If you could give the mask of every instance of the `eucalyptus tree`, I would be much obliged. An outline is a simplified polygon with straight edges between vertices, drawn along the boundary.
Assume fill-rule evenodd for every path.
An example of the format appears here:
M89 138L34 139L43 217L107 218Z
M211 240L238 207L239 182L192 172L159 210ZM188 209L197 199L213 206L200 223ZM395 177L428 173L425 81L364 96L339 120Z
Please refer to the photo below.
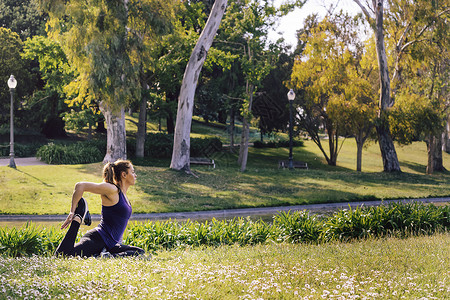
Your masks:
M158 35L160 26L165 27L168 23L157 21L165 17L165 9L172 6L173 2L158 0L147 1L127 0L117 1L71 0L67 1L57 0L40 0L41 7L49 13L49 20L47 24L50 37L60 42L70 62L77 69L79 86L81 92L77 97L82 98L89 94L96 99L105 118L107 127L107 147L104 161L114 161L120 158L126 158L126 136L124 107L135 98L140 98L141 94L142 78L140 74L140 58L135 52L142 53L145 49L143 40L136 42L136 37L141 38L148 33ZM140 18L152 31L133 21ZM148 10L139 10L142 2L151 5Z
M207 56L208 51L212 43L218 29L227 5L227 0L216 0L214 4L207 22L199 37L190 57L184 74L178 102L177 117L174 138L174 144L172 158L170 168L177 170L183 170L190 174L190 130L191 126L194 102L194 97L197 84L200 73Z
M405 136L406 130L398 130L408 124L412 126L410 131L416 138L426 140L428 152L427 173L444 170L442 159L442 134L445 130L444 126L449 114L448 105L449 94L448 87L449 66L450 56L449 51L450 39L448 33L450 27L449 22L450 10L449 1L433 1L389 0L389 8L386 13L386 29L389 34L389 40L392 47L391 51L393 60L393 96L402 98L401 102L394 107L396 114L400 120L396 120L393 116L390 121L396 125L396 138L402 141L410 141ZM406 122L404 112L411 110L408 115ZM420 106L426 101L426 108ZM416 118L415 122L410 118Z
M391 96L391 84L389 76L388 61L386 53L384 33L384 0L365 0L364 3L359 0L354 0L354 2L358 4L363 12L370 26L374 32L379 70L380 85L379 114L376 127L378 135L378 140L381 152L383 163L384 172L399 172L401 171L397 155L390 131L387 112L394 104L394 100Z

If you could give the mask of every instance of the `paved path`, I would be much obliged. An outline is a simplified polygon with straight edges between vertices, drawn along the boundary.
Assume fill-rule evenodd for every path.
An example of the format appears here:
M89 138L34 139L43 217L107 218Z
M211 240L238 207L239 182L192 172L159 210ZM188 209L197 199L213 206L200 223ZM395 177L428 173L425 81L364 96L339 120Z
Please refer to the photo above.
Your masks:
M40 165L47 165L46 163L41 161L35 157L28 157L26 158L15 158L14 160L16 164L16 166L21 166ZM0 166L8 166L10 161L10 158L0 158Z
M349 202L302 205L290 206L272 207L233 209L204 211L165 213L132 214L131 220L166 220L170 219L185 220L189 219L194 220L203 220L215 218L218 219L227 219L237 217L273 215L280 211L297 211L308 210L314 213L327 212L339 209L351 207L354 208L362 205L367 206L375 206L395 202L406 202L419 201L425 203L450 203L450 197L442 198L407 199L375 201ZM0 221L60 221L64 219L66 215L0 215ZM100 220L100 215L92 215L92 219L96 221Z

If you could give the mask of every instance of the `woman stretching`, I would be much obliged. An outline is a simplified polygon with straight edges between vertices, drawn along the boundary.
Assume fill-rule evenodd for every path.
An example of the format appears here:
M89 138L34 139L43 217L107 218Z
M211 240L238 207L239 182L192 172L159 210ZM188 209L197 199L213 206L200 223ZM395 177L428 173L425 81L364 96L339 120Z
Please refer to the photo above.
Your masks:
M113 163L106 164L103 170L103 183L80 182L76 184L72 197L72 201L70 213L61 227L62 230L70 225L69 229L61 243L58 247L55 254L59 254L73 256L82 256L87 257L100 255L104 248L113 256L136 256L145 254L144 250L140 248L121 244L124 232L132 212L131 205L127 198L126 194L129 187L135 184L136 176L133 166L130 161L124 160L120 160ZM99 194L101 198L102 204L101 220L99 225L95 228L89 231L81 238L79 243L75 244L75 242L81 223L88 225L92 224L86 200L82 197L84 192Z

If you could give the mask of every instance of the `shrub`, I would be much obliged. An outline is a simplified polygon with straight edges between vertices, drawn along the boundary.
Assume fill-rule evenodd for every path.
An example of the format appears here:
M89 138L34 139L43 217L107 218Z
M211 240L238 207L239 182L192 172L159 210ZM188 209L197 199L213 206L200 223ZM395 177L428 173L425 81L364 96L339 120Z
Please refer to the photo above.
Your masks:
M274 225L280 228L280 233L279 237L280 241L286 241L295 243L306 242L315 242L319 241L321 230L322 224L318 220L316 215L310 216L307 211L296 212L292 213L289 211L287 212L279 212L274 218Z
M39 158L49 164L83 164L97 162L102 161L104 154L98 149L98 145L96 143L88 142L79 142L75 143L66 145L50 143L39 148L36 155Z
M449 225L449 216L450 206L438 207L434 205L428 205L418 202L404 203L392 203L388 205L383 205L375 207L365 207L339 211L325 221L321 236L325 241L334 240L347 240L390 235L395 235L406 236L422 234L431 234L435 232L448 229Z
M15 143L14 146L14 152L16 157L28 157L35 156L37 151L42 145L42 143L35 143L25 144ZM0 146L0 156L9 156L10 150L10 145L8 144L3 144L1 145Z
M338 211L333 215L322 220L315 215L309 215L307 211L295 212L281 212L274 216L274 223L266 223L261 220L254 222L247 218L236 218L232 220L217 220L207 221L202 223L190 221L181 223L172 220L129 224L124 243L137 246L151 252L163 249L173 249L190 246L214 246L238 244L243 245L251 245L270 242L311 243L326 242L336 240L345 241L393 235L406 236L425 234L447 231L450 225L450 205L440 207L418 203L395 203L386 206L366 207ZM0 251L3 255L16 257L37 254L52 255L63 237L63 232L53 229L42 229L26 224L20 229L14 229L0 228Z
M281 140L276 142L274 141L265 142L257 141L254 142L254 148L272 148L289 147L290 142L285 140ZM302 140L298 140L294 139L293 142L293 147L301 147L305 144L304 143Z
M146 140L144 149L144 153L145 157L158 158L171 158L173 149L173 135L159 133L153 134L148 134ZM190 143L190 156L207 156L211 154L222 150L222 142L217 138L191 138ZM135 146L135 141L133 140L127 143L127 149L133 151L129 154L134 154Z

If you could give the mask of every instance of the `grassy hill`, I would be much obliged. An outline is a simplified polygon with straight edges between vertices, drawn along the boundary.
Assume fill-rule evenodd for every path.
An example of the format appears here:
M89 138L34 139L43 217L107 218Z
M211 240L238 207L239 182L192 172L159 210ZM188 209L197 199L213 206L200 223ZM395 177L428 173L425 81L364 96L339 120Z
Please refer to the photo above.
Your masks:
M239 172L236 153L225 150L212 156L216 162L216 169L204 166L191 166L198 178L168 169L171 160L158 160L150 158L134 160L139 182L128 192L135 213L187 211L265 206L272 206L380 199L450 196L450 173L426 175L427 152L425 142L416 142L407 146L396 146L403 174L386 174L382 172L383 168L378 145L374 143L368 144L363 153L362 172L356 172L356 145L353 139L346 139L337 159L337 167L328 166L318 148L312 141L305 141L304 147L294 147L294 159L307 162L310 170L291 170L278 168L278 160L287 159L289 148L250 149L247 172ZM69 208L70 198L75 183L79 181L101 181L102 163L83 165L19 166L17 170L0 166L0 214L65 214ZM193 126L193 136L219 136L226 143L228 134L225 128L208 126L194 121ZM97 195L85 194L92 213L100 213L101 206ZM450 170L450 154L444 153L444 166ZM131 135L135 130L135 124L127 120L127 130ZM149 131L157 130L157 123L150 122ZM254 140L261 138L254 128L252 134ZM287 135L279 134L275 138L286 139ZM127 117L135 122L135 118Z

